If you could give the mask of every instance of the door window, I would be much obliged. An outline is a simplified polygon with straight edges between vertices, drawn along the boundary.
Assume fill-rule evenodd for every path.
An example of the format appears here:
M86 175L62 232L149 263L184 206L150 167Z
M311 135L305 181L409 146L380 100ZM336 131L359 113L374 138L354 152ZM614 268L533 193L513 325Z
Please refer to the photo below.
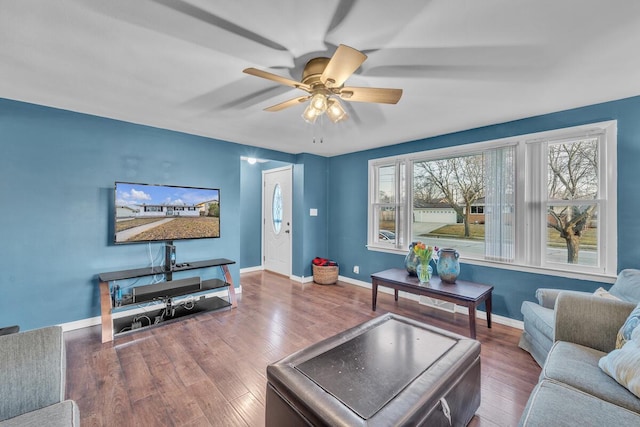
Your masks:
M275 234L280 234L281 228L283 215L282 196L281 189L279 184L275 184L274 189L272 203L272 223Z

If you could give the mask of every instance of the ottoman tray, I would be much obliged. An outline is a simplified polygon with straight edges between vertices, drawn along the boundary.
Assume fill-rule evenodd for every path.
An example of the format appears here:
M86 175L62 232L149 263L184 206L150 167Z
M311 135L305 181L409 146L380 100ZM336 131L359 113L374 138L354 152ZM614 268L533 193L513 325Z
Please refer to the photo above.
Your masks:
M395 314L386 314L301 350L267 367L266 426L318 425L379 426L423 425L436 426L464 426L470 421L480 404L480 345L478 341L455 334Z

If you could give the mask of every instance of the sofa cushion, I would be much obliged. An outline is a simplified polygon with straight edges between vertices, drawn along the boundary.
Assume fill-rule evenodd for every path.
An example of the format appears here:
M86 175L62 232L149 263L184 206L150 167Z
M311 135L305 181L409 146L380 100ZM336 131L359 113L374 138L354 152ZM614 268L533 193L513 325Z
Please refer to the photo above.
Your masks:
M599 361L606 353L591 348L568 342L557 341L552 348L540 375L541 380L550 380L564 383L576 389L630 410L640 413L640 400L600 369L598 365Z
M636 327L632 333L631 340L627 341L621 349L617 349L600 359L599 365L602 370L635 395L640 398L640 327Z
M626 342L630 341L633 331L640 326L640 303L630 314L618 332L616 340L615 348L618 349L622 348Z
M593 295L596 296L609 299L619 300L621 299L617 297L602 287L600 287L595 291Z
M51 405L41 409L34 411L0 422L0 427L38 427L45 426L49 427L80 426L80 418L77 404L74 401L68 400L57 404Z
M57 326L43 328L0 337L0 420L7 419L60 402L64 399L66 363L64 342L61 328Z
M619 273L615 283L610 290L611 294L625 301L635 303L635 304L640 303L640 270L632 269L625 269Z
M556 427L567 426L625 426L640 425L640 414L622 408L575 389L567 385L548 380L543 380L534 389L530 396L529 400L518 425L531 427L538 426L552 426Z

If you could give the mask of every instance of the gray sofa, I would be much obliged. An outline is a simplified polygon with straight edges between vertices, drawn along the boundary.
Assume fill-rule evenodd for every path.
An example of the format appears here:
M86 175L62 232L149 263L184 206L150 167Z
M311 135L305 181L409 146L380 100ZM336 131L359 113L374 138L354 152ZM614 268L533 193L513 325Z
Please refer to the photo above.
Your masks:
M575 293L560 293L557 298L554 322L555 341L546 357L538 383L532 392L520 421L520 426L640 426L640 399L601 370L598 365L599 359L615 348L616 334L636 305L595 296Z
M558 295L562 292L580 295L592 295L592 293L541 288L536 291L537 303L529 301L523 302L521 309L524 322L524 329L519 343L520 347L531 354L534 360L542 367L554 341L554 309ZM616 281L609 291L611 295L636 306L640 300L640 270L632 269L625 269L620 272ZM590 316L595 314L589 313L581 313Z
M66 368L65 347L61 327L48 327L4 336L0 336L0 427L27 426L79 426L79 412L77 404L73 401L64 399L65 391Z

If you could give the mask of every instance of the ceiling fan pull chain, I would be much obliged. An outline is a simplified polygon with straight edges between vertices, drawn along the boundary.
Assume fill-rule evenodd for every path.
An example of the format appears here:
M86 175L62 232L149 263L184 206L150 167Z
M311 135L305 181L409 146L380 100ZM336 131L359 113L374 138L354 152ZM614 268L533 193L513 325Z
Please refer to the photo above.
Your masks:
M324 123L323 117L319 115L319 121L315 121L313 125L313 142L315 145L317 138L321 144L323 143ZM319 135L318 137L318 133L319 131Z
M312 123L313 131L313 141L314 145L316 143L316 139L317 129L318 125L316 121L313 125Z

